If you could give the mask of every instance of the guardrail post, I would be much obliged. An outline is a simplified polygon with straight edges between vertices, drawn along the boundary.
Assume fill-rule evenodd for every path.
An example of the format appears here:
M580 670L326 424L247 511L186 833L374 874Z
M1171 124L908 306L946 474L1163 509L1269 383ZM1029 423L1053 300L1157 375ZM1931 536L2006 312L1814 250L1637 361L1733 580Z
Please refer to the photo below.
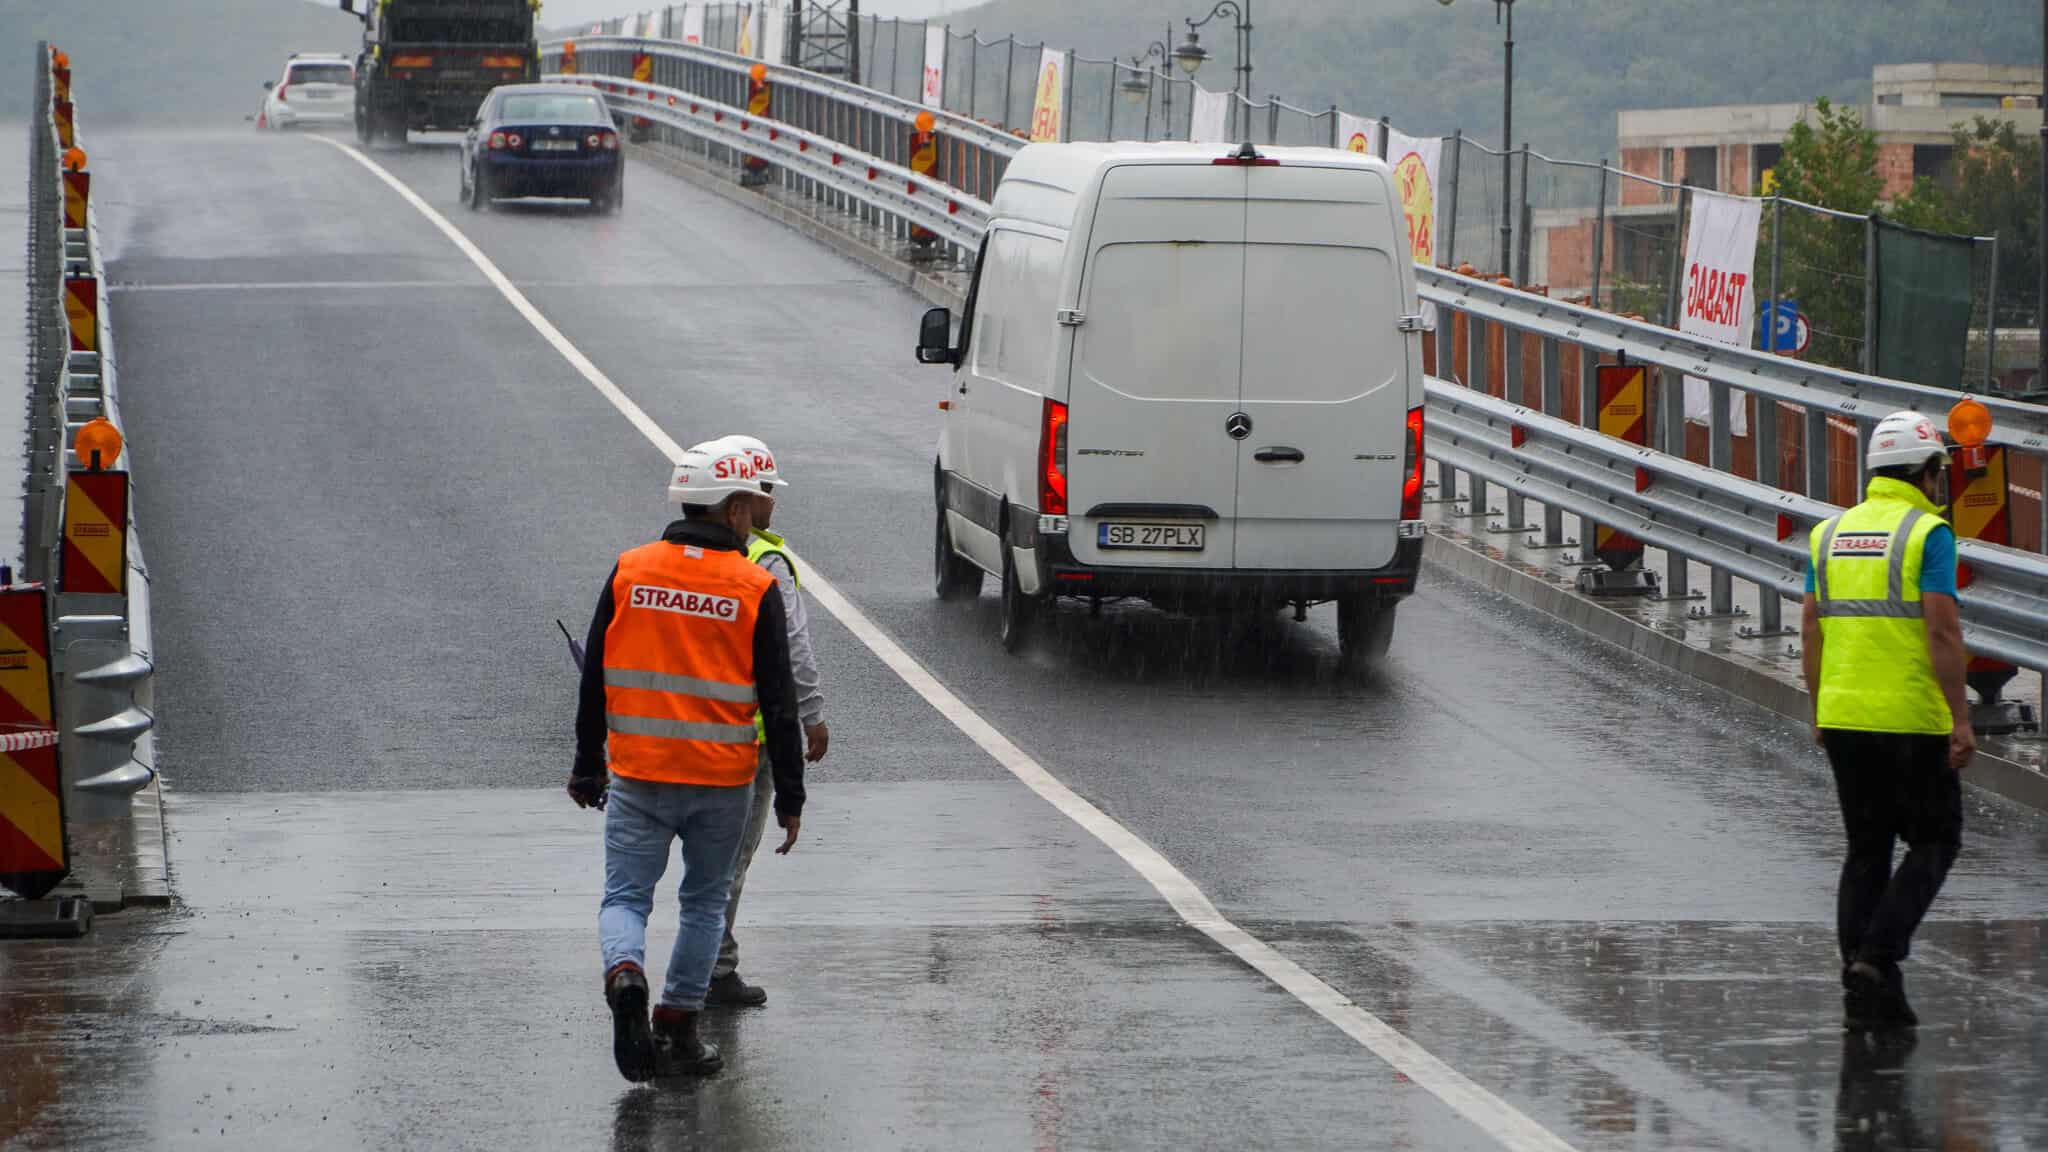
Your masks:
M1560 348L1555 338L1545 337L1540 341L1541 403L1545 415L1563 416L1563 400L1560 357ZM1543 515L1543 541L1546 546L1557 547L1563 543L1563 511L1546 503Z
M1522 333L1511 327L1501 324L1502 346L1502 390L1506 399L1513 403L1523 403L1522 379L1520 349ZM1526 530L1524 496L1511 489L1506 489L1507 520L1501 531L1512 534L1518 534Z
M1830 442L1828 416L1825 410L1817 406L1809 405L1804 410L1804 435L1805 494L1812 499L1824 501L1828 499L1830 483Z
M1666 454L1683 456L1685 428L1683 397L1683 375L1670 370L1658 370L1653 374L1659 385L1659 404L1662 417L1661 422ZM1689 597L1689 559L1674 550L1666 549L1667 565L1664 596L1668 599L1680 599Z
M1466 359L1466 385L1476 391L1487 392L1487 323L1476 315L1468 314L1466 318L1467 326ZM1491 514L1488 482L1475 471L1469 476L1470 503L1464 517L1483 521Z
M1709 426L1709 463L1716 471L1732 473L1732 443L1730 409L1732 392L1728 383L1714 379L1709 385L1710 403ZM1734 613L1732 575L1724 569L1713 567L1710 571L1709 613L1717 617Z
M1589 345L1579 345L1580 402L1578 423L1582 428L1596 429L1600 427L1599 377L1600 353ZM1592 519L1581 515L1579 527L1582 559L1587 558L1598 541L1598 524ZM1646 383L1645 392L1654 384ZM1643 418L1648 419L1647 410Z

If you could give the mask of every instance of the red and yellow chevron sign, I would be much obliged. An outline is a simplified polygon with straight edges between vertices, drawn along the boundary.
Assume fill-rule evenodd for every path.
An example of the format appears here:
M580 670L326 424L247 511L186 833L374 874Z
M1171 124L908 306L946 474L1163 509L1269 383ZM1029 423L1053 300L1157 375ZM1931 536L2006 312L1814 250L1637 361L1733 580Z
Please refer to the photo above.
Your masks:
M69 103L71 99L71 70L68 65L59 65L53 64L52 71L54 96L55 100Z
M1983 448L1985 463L1981 471L1976 471L1965 488L1954 496L1952 509L1957 537L2004 545L2009 543L2010 524L2006 455L2004 447L1988 445Z
M60 766L53 728L46 591L38 585L15 589L0 589L0 883L25 898L38 899L60 884L68 871Z
M87 227L87 210L90 192L90 173L83 171L65 171L63 175L64 199L64 227L82 229Z
M635 55L632 66L632 79L643 84L652 82L652 66L651 55L643 52Z
M71 276L66 278L63 303L70 335L70 350L74 352L98 352L98 284L96 276Z
M125 595L126 555L126 534L128 526L128 473L120 471L82 472L68 474L63 519L63 542L59 592L66 594Z
M58 137L58 147L60 151L70 149L75 144L74 107L70 100L53 100L53 115Z
M1599 432L1638 445L1646 445L1646 369L1640 366L1600 365L1597 369L1599 412ZM1624 570L1639 562L1643 554L1643 543L1629 535L1603 524L1596 527L1595 554L1613 570Z

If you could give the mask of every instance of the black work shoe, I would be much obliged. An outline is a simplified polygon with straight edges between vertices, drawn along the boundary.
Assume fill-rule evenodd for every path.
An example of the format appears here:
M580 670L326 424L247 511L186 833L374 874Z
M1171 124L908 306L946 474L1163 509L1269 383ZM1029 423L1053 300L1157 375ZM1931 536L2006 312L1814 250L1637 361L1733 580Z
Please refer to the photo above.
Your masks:
M1845 1023L1849 1028L1876 1030L1916 1027L1920 1021L1904 995L1902 974L1895 964L1879 964L1858 960L1844 972L1845 998Z
M701 1038L698 1025L701 1014L658 1005L653 1012L653 1029L662 1073L673 1075L705 1075L716 1072L722 1067L722 1055L717 1047Z
M644 975L637 967L621 964L609 974L606 981L606 998L612 1012L614 1024L614 1057L619 1071L627 1081L638 1083L652 1079L655 1073L655 1047L649 1024L649 994Z
M708 986L705 1003L707 1007L759 1007L767 1003L767 994L762 987L748 984L735 971L713 977Z

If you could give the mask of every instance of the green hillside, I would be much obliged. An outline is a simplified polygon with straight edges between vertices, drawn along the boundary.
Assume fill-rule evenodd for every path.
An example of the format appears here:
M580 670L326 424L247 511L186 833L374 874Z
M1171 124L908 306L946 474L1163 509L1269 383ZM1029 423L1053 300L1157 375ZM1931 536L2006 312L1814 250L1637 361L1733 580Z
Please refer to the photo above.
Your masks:
M332 2L318 5L301 0L0 0L0 106L17 110L8 119L22 119L32 94L30 72L36 40L49 40L66 50L73 59L77 103L87 126L139 124L188 127L241 126L243 117L255 113L262 99L262 81L276 78L291 51L355 52L360 45L360 24Z
M1873 64L1941 60L2012 64L2040 62L2041 5L2023 0L1719 0L1520 0L1516 7L1516 134L1549 154L1589 157L1613 152L1617 109L1806 100L1818 95L1867 101ZM1458 0L1448 9L1431 0L1253 0L1255 95L1279 94L1293 104L1389 116L1411 133L1448 133L1457 128L1497 143L1500 127L1501 32L1491 0ZM984 38L1012 32L1097 57L1141 51L1172 23L1178 40L1182 18L1208 11L1191 0L997 0L950 16L955 29L977 28ZM1203 41L1215 54L1201 76L1206 87L1227 87L1234 59L1227 17L1202 29Z

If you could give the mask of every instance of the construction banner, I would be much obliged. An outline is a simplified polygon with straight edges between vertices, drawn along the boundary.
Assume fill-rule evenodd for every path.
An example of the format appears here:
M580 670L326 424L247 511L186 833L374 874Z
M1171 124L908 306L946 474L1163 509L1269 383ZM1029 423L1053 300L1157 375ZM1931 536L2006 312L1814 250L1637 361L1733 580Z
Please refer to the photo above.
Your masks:
M1356 153L1371 155L1380 155L1378 135L1380 127L1374 120L1339 111L1336 115L1336 135L1337 147Z
M942 108L944 103L945 75L950 34L946 25L933 23L927 26L920 102L927 107Z
M1910 229L1874 218L1876 318L1872 362L1875 375L1946 389L1958 388L1963 371L1972 313L1973 261L1974 242L1971 238Z
M50 668L46 592L40 585L0 589L0 884L27 899L40 899L60 884L68 872L68 854Z
M70 276L65 279L63 305L70 336L69 348L73 352L98 352L98 282L95 276Z
M1396 187L1401 199L1408 232L1411 257L1416 264L1435 266L1435 239L1437 232L1439 175L1443 141L1440 137L1414 138L1389 128L1386 133L1385 159L1393 167Z
M704 3L688 3L683 7L682 30L682 41L690 45L703 45L706 32L706 9Z
M64 193L64 224L65 228L84 229L87 225L87 208L89 203L90 173L83 171L67 171L62 174Z
M62 535L63 539L59 590L61 594L125 595L126 535L128 528L129 475L121 471L74 471L67 476Z
M1753 274L1763 201L1694 189L1684 258L1687 266L1679 331L1729 345L1747 347L1755 330L1756 299ZM1687 376L1684 385L1684 416L1690 422L1709 423L1711 386L1705 378ZM1743 393L1731 390L1728 403L1731 436L1748 436L1747 407Z
M1647 444L1646 400L1647 396L1647 369L1637 365L1600 365L1597 369L1597 395L1599 406L1599 432L1641 447ZM1613 571L1625 571L1641 563L1644 545L1632 536L1600 523L1596 528L1594 552Z
M1059 142L1066 139L1066 128L1064 100L1068 58L1068 52L1047 47L1042 50L1029 139L1033 142Z

